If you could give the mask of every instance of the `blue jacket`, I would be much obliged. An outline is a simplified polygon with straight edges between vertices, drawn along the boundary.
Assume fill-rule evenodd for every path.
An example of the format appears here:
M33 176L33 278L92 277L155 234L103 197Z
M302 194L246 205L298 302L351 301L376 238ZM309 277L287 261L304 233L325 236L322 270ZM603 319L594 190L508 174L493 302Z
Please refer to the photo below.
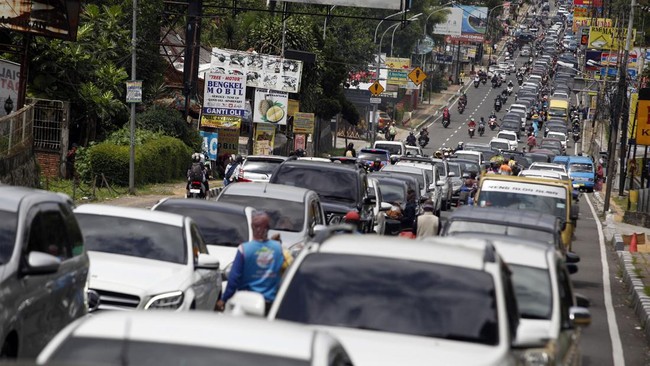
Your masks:
M264 242L253 240L239 245L229 276L227 287L222 296L222 300L226 302L233 296L236 291L240 290L257 292L263 295L266 301L270 302L274 300L278 289L281 276L281 270L284 260L283 250L281 245L278 241L268 240Z

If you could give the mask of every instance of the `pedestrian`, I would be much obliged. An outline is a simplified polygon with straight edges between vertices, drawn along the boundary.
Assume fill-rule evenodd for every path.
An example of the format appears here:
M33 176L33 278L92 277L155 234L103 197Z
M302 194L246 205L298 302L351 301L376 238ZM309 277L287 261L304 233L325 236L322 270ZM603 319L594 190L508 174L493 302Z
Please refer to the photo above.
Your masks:
M529 133L527 141L528 150L529 152L536 148L537 142L535 136L531 133Z
M596 181L595 188L593 188L597 191L601 191L602 189L602 185L604 181L604 171L603 166L600 162L597 167L596 174Z
M423 205L423 213L415 218L413 225L412 233L416 236L417 239L423 239L429 237L437 236L439 232L439 219L434 213L434 203L430 200L426 200Z
M76 156L78 145L75 143L73 143L70 150L67 152L66 159L66 177L69 179L74 179L74 173L75 175L74 167Z
M354 144L351 142L347 145L345 153L346 158L347 157L356 157L356 151L354 148Z
M239 173L241 168L241 164L243 163L243 159L241 155L234 157L231 156L231 160L227 167L226 167L224 179L224 186L237 181L239 177Z
M396 132L395 122L392 122L390 127L389 128L388 133L389 131L389 141L394 141L397 131Z
M238 291L250 291L262 294L266 303L266 313L275 299L281 278L281 271L286 259L280 242L268 238L268 233L270 226L270 218L264 211L255 211L252 216L252 223L253 239L238 246L236 254L228 278L228 285L216 305L216 311L223 311L228 300Z

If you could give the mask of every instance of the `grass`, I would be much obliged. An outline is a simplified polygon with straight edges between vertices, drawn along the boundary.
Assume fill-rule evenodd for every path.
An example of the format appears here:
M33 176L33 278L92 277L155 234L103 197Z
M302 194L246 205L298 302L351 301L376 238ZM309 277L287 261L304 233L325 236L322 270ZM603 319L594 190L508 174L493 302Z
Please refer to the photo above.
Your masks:
M648 286L644 286L643 290L646 296L650 296L650 287Z
M637 277L641 279L644 278L646 278L644 277L646 276L641 274L641 269L636 268L633 270Z
M89 183L79 182L75 185L72 180L58 179L43 179L41 183L42 188L49 191L64 193L71 197L76 202L99 201L103 201L120 197L128 194L128 187L114 186L112 185L108 187L99 185L93 188ZM136 196L157 195L174 195L176 190L186 182L183 180L171 181L173 182L150 184L136 187Z

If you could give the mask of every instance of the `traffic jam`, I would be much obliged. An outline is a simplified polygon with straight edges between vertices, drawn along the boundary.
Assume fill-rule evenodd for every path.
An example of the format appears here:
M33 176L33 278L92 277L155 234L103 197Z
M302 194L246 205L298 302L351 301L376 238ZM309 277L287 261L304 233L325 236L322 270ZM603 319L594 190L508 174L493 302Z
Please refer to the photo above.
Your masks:
M601 284L588 284L596 276L589 264L598 260L591 243L598 241L596 220L591 219L590 193L602 189L602 168L597 158L582 154L584 108L574 92L577 72L576 34L570 29L570 2L546 3L533 3L513 34L504 38L503 51L472 73L444 111L401 140L390 133L363 147L349 145L342 157L251 155L234 162L216 199L164 198L149 210L100 204L75 205L63 195L3 186L0 215L0 277L13 278L4 289L11 299L0 312L1 358L25 360L39 364L84 365L104 364L163 365L561 365L608 364L616 352L603 334L610 315L604 312ZM12 249L25 240L23 251Z

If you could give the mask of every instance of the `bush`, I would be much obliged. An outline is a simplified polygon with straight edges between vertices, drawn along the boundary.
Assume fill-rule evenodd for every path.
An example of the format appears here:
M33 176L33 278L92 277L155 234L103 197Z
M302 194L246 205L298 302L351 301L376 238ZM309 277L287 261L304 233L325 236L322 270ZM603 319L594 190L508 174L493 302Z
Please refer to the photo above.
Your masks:
M162 136L156 139L151 139L136 147L135 166L135 181L136 185L165 182L184 177L193 151L179 139L167 136ZM109 182L124 186L128 185L130 149L128 145L120 145L110 142L104 142L86 148L81 155L80 164L86 168L83 173L78 170L84 180L89 181L95 176L103 174Z
M158 106L154 106L137 115L136 120L136 125L140 128L156 132L161 132L166 135L178 138L181 140L194 151L202 151L202 140L198 131L193 129L187 124L178 110L166 108Z

